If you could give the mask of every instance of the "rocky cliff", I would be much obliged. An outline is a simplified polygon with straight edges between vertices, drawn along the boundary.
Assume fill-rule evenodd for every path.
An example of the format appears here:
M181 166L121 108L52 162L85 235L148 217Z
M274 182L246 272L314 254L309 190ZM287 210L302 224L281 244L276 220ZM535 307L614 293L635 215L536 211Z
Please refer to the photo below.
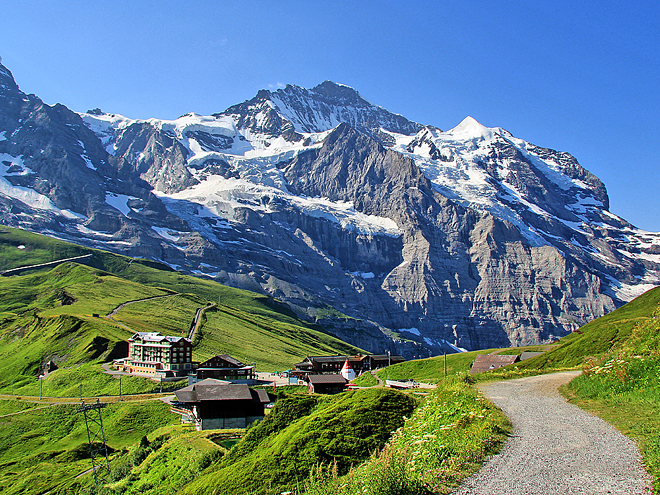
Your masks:
M96 109L80 115L61 105L47 106L37 96L22 93L6 68L0 64L0 222L131 255L162 260L177 269L278 297L300 314L349 341L375 352L392 351L414 356L458 346L469 349L550 341L613 309L659 282L660 235L641 231L609 212L606 187L569 154L532 145L499 128L486 128L469 117L449 132L415 123L364 100L354 89L327 81L310 90L292 85L274 92L262 90L252 99L210 116L187 114L174 121L133 120Z

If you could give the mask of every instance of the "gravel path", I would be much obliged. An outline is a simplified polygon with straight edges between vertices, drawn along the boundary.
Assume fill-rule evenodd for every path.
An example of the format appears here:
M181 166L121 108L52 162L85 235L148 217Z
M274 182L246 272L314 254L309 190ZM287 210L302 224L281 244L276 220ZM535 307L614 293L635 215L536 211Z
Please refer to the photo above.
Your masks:
M616 494L629 495L650 493L651 478L643 469L639 453L634 443L605 422L569 403L557 392L557 388L578 375L579 371L537 376L488 384L482 387L483 393L509 417L514 427L514 433L500 453L487 461L479 472L464 482L454 494L458 495L501 494Z

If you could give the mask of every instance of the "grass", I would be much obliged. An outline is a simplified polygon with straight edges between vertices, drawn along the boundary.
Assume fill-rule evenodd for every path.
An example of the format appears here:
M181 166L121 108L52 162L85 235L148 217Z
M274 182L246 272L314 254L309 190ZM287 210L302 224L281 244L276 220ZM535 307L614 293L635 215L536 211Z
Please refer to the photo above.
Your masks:
M90 482L89 474L78 482L75 477L92 467L88 456L87 433L82 415L75 412L78 405L56 405L46 408L33 409L24 413L2 418L3 425L0 429L0 486L4 487L3 494L36 494L51 490L55 493L76 493L75 487L88 486ZM111 404L103 409L103 419L107 442L112 452L123 449L137 442L146 433L178 421L178 417L168 412L170 407L159 401L150 401L143 403L125 403ZM13 408L17 402L7 406L6 401L1 401L0 409Z
M203 470L219 458L227 451L209 439L212 433L192 431L179 426L159 428L147 436L142 437L139 442L124 451L113 460L110 476L111 483L105 486L100 492L110 494L172 494L191 481ZM69 490L75 491L75 487L69 487Z
M372 387L378 385L378 381L372 373L368 372L365 372L360 376L351 381L352 384L362 387Z
M357 390L330 397L299 395L279 400L271 413L261 423L249 430L246 436L218 463L183 490L182 494L248 494L253 495L279 493L283 491L298 491L304 484L311 470L320 462L333 463L340 474L350 471L350 467L368 459L372 452L383 447L393 431L402 426L404 416L410 416L415 406L415 400L405 394L392 390L382 388Z
M419 382L438 384L444 380L445 370L445 356L438 356L430 358L403 362L382 369L377 372L378 377L383 381L387 379L396 380L403 380L412 379ZM518 355L526 351L547 351L553 348L552 344L542 346L532 346L497 349L487 349L462 353L448 354L446 358L447 368L447 376L452 376L469 371L476 355L492 353Z
M511 430L509 422L501 412L459 379L451 378L439 386L411 416L380 452L375 452L366 463L353 468L343 476L333 463L317 466L307 484L306 495L421 495L450 493L462 480L477 470L485 458L498 450Z
M40 384L37 377L46 361L55 362L59 368L41 381L43 395L57 397L90 397L119 394L119 379L102 372L101 363L126 355L126 339L135 331L159 331L164 334L187 335L196 310L211 303L216 305L205 312L200 329L194 340L193 359L202 361L216 354L229 353L248 363L256 362L261 371L286 369L307 354L354 354L360 350L300 320L284 305L270 298L175 272L154 262L138 260L82 247L15 229L2 227L0 237L0 270L93 253L84 265L68 262L57 266L28 271L18 276L0 277L0 394L14 394L20 397L39 396ZM8 493L74 493L87 491L91 477L74 478L90 467L85 453L86 433L74 411L77 405L54 405L50 407L15 400L0 402L0 491ZM158 492L160 486L173 490L188 482L186 468L201 469L216 458L217 447L200 437L193 435L180 438L178 434L166 439L153 453L148 464L131 465L127 477L115 481L121 493ZM117 460L125 458L130 446L147 434L178 419L170 414L167 406L159 401L112 403L103 412L109 443ZM151 392L159 385L145 378L124 376L121 381L123 395ZM104 317L121 304L147 298L157 298L125 305L114 317L117 322ZM171 480L161 479L168 470L174 473Z

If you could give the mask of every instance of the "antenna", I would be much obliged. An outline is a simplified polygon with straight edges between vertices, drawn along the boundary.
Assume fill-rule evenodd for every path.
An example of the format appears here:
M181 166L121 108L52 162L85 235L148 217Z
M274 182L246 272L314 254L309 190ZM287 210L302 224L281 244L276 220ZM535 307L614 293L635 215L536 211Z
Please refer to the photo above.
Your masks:
M82 412L84 416L88 435L88 439L93 471L96 487L109 482L110 466L102 419L102 415L101 410L108 405L105 403L100 403L98 397L95 404L85 404L84 399L77 412Z

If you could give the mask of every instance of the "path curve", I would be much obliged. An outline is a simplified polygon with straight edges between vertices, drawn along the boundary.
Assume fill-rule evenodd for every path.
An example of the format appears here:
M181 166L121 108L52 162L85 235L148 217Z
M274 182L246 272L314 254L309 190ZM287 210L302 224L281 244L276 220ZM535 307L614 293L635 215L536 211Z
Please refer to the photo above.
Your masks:
M567 402L556 389L582 372L576 371L537 376L486 384L480 387L488 399L501 408L513 423L514 433L499 454L490 458L478 473L466 480L454 494L459 495L505 494L509 495L546 494L560 495L587 494L614 494L629 495L650 493L651 478L643 469L639 452L633 442L602 420Z

